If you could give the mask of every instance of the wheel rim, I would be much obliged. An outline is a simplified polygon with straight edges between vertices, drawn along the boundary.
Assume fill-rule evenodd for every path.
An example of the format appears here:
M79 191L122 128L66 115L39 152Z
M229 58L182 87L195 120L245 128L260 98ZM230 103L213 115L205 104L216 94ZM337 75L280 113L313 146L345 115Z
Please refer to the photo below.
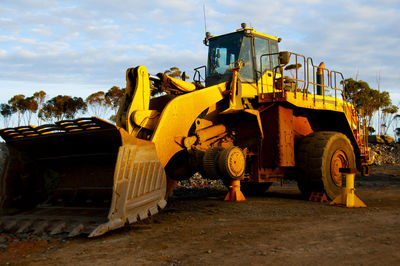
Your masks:
M344 151L340 150L338 150L333 154L330 167L331 173L331 178L335 185L341 187L342 185L342 175L340 172L340 168L348 168L349 164L348 159Z
M244 171L245 169L245 158L242 151L239 148L235 147L229 151L227 158L227 165L230 173L235 177L240 177Z

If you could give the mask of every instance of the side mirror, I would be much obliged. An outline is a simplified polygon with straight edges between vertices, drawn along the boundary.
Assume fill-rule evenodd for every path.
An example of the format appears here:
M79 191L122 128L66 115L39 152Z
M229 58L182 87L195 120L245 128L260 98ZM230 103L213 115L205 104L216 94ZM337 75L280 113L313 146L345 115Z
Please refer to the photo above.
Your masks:
M279 61L280 65L287 65L290 61L290 59L291 53L287 51L281 51L283 52L279 52Z

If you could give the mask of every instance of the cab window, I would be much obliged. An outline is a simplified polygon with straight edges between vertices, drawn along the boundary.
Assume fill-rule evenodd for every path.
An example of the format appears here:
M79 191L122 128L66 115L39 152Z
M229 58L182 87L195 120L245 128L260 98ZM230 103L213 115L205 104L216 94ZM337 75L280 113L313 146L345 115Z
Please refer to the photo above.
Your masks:
M236 33L223 36L210 40L209 47L209 54L207 72L207 77L211 77L225 75L231 73L228 70L230 64L238 60L239 60L239 55L242 44L243 35L239 33Z
M254 82L253 60L252 53L252 45L251 38L249 37L243 37L242 45L240 50L239 59L243 59L244 61L244 65L241 69L238 75L242 82Z
M255 50L256 56L257 72L259 73L263 73L268 70L271 70L271 63L270 56L266 54L270 54L269 47L269 40L267 39L256 37L255 40Z
M277 41L270 40L272 41L270 41L271 53L275 55L271 55L272 59L272 67L274 68L279 65L278 58L279 49L278 51L278 45Z

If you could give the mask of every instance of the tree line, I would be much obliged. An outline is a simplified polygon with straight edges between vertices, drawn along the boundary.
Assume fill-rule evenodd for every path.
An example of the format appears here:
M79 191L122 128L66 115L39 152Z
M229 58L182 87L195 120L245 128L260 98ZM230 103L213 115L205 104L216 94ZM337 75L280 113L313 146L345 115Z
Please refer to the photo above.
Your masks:
M10 127L12 120L17 126L35 124L39 125L65 119L73 119L79 115L87 115L88 110L92 115L113 121L120 106L125 89L114 86L106 92L100 91L91 94L85 99L67 95L59 95L49 99L48 95L45 91L41 90L28 97L22 94L15 95L5 103L0 104L0 113L3 118L4 127Z
M344 81L345 85L345 92L346 100L355 106L358 113L359 119L361 121L368 127L370 134L374 133L381 134L388 134L388 131L391 126L394 128L394 134L400 138L400 128L397 127L397 123L400 117L398 113L399 107L393 104L388 92L371 88L367 82L360 80L356 80L349 78ZM374 115L378 121L378 128L376 129L372 126L372 122Z

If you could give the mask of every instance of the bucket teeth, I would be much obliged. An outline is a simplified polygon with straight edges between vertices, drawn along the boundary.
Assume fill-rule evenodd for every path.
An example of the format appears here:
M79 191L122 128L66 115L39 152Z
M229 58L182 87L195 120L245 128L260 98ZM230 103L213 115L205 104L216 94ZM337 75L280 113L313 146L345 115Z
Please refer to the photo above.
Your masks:
M67 227L67 224L64 222L60 222L56 224L55 223L55 227L54 225L53 227L50 231L50 235L54 235L64 232Z
M158 208L156 207L151 207L149 210L150 215L154 215L158 213Z
M137 215L128 215L127 218L128 223L132 224L133 223L137 222L138 218Z
M90 224L85 225L85 227L82 233L88 235L99 225L97 224L90 223Z
M32 221L25 221L21 223L18 230L17 229L16 233L20 234L18 233L23 233L27 231L32 227L33 223Z
M81 223L77 225L73 227L73 228L70 232L68 236L71 237L72 237L82 234L84 232L86 225L82 223Z
M167 205L167 201L163 199L161 200L159 200L157 204L152 205L143 207L141 209L137 209L136 212L132 212L131 214L127 216L127 220L129 224L131 224L136 222L139 220L143 220L147 218L156 214L161 210Z
M126 217L126 221L118 218L110 220L104 224L104 220L97 217L93 217L89 219L86 217L77 217L73 219L66 219L62 216L56 217L35 217L31 215L20 215L4 217L0 218L0 227L4 232L20 234L26 234L24 233L39 235L43 235L47 234L51 235L55 235L63 233L67 233L69 237L74 237L83 234L89 235L89 237L98 236L103 234L108 231L124 226L125 222L131 224L149 217L158 213L163 208L166 206L166 201L162 199L156 202L152 202L136 208Z
M164 209L166 207L167 203L167 201L163 199L161 200L157 203L157 204L160 209Z
M148 218L148 210L143 210L138 214L140 219L140 220L144 220L144 219Z
M44 233L46 229L50 226L48 221L43 221L39 222L35 227L34 225L34 230L33 234L39 234L39 235Z
M25 216L26 217L10 218L12 217L0 221L0 229L3 229L5 233L9 233L24 234L25 233L37 235L56 235L62 233L68 233L68 237L73 237L82 234L89 234L102 222L94 220L85 219L63 220L59 218L37 219L31 217L31 219Z
M9 231L10 232L14 230L16 228L17 224L17 220L13 220L6 222L4 228L5 231Z

